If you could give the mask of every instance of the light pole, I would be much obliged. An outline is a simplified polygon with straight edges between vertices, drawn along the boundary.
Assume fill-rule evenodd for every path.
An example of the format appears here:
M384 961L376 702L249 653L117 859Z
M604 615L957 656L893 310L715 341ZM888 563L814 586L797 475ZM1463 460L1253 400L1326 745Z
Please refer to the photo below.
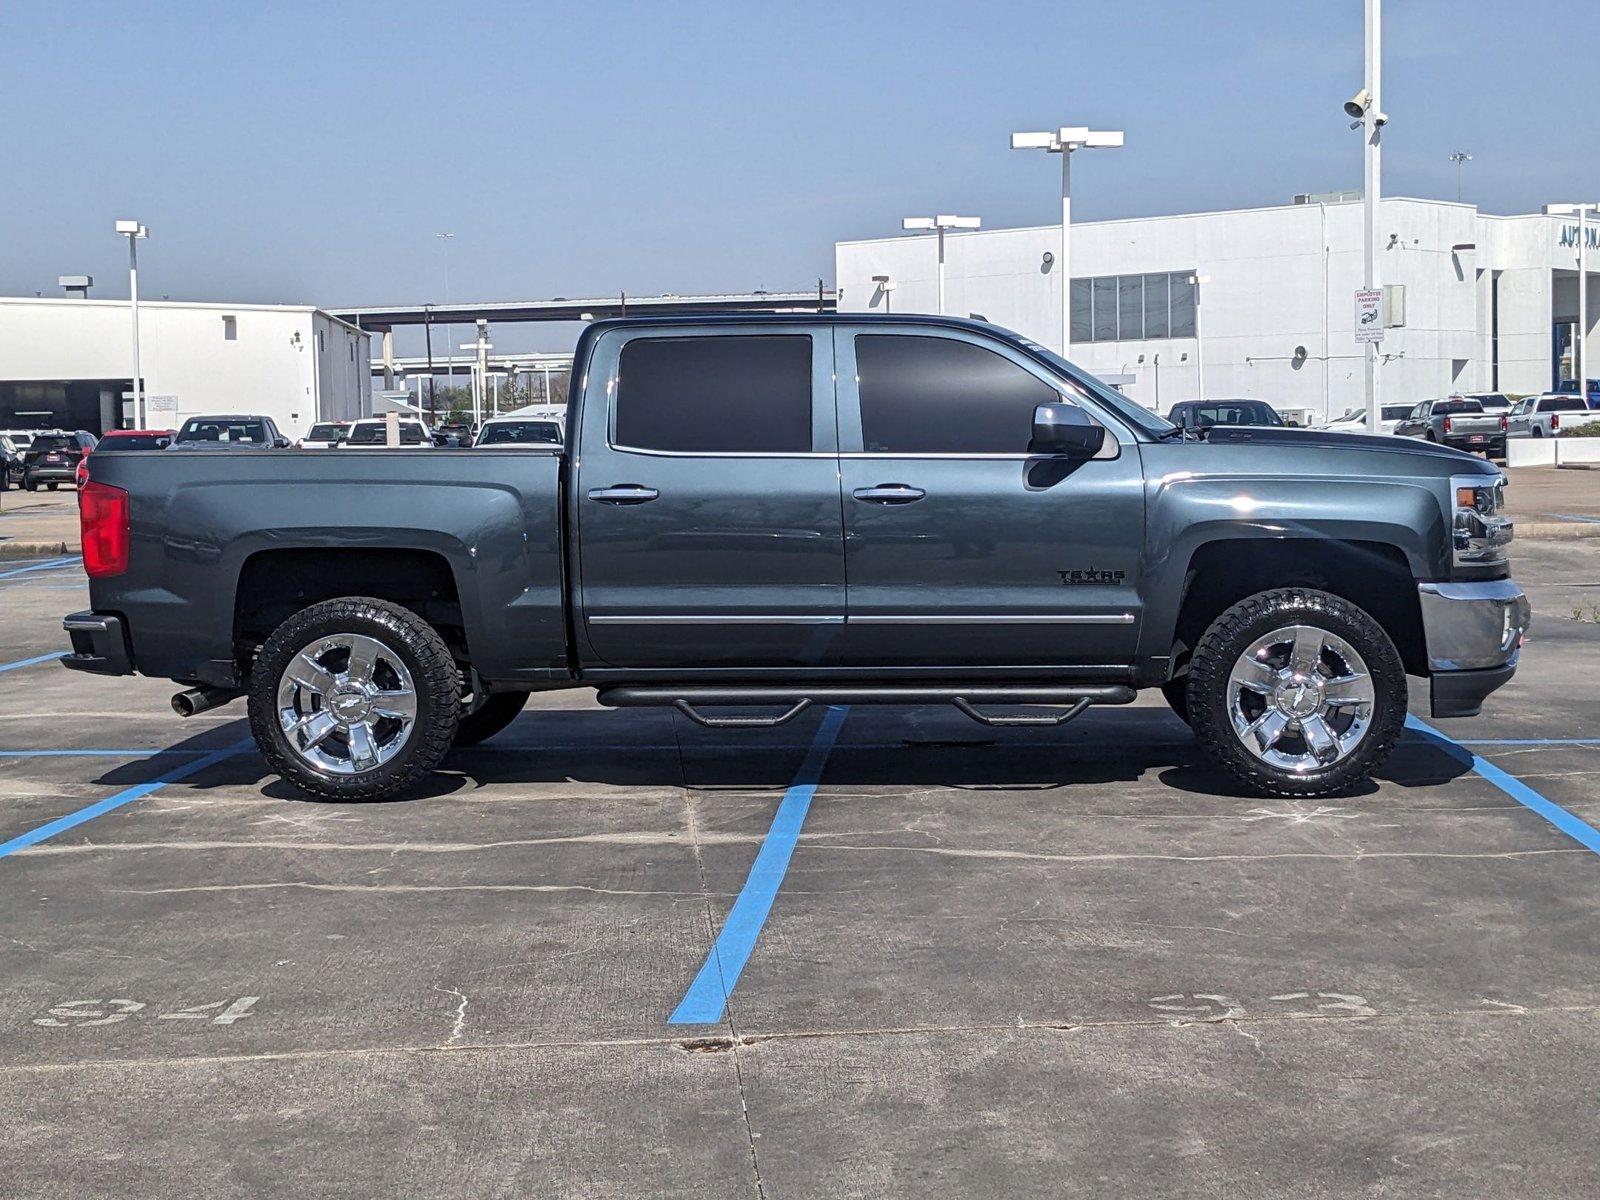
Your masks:
M441 232L434 235L442 241L444 273L444 301L447 309L450 301L450 244L456 235L452 232ZM453 367L454 359L453 324L447 321L445 333L447 352L447 387L453 387Z
M1363 225L1364 231L1364 291L1374 291L1380 287L1376 255L1378 210L1381 199L1381 131L1389 119L1381 107L1381 0L1365 0L1365 67L1364 88L1344 105L1346 114L1354 119L1352 127L1363 129L1364 149ZM1364 386L1368 433L1379 434L1379 344L1369 340L1365 345L1365 375Z
M1013 132L1010 143L1012 149L1043 149L1062 156L1062 223L1058 268L1061 280L1061 353L1064 358L1069 355L1071 322L1070 309L1070 164L1072 151L1083 148L1118 148L1124 145L1124 131L1093 131L1085 127L1062 127L1054 131L1032 132Z
M1207 284L1212 280L1210 276L1201 274L1189 275L1186 279L1194 289L1196 357L1197 365L1197 399L1203 401L1205 397L1202 313L1202 285Z
M137 241L149 237L149 229L136 220L119 220L115 222L115 232L128 237L130 255L130 301L133 357L132 376L135 426L141 429L145 427L144 401L141 372L137 275Z
M946 302L945 237L947 229L960 229L975 230L981 227L981 219L977 217L964 217L952 215L938 215L934 217L909 217L902 220L902 229L908 231L918 231L935 230L937 237L937 313L945 316Z
M1464 163L1473 159L1470 152L1458 150L1449 154L1449 159L1456 164L1457 172L1457 197L1458 203L1462 201L1462 168Z

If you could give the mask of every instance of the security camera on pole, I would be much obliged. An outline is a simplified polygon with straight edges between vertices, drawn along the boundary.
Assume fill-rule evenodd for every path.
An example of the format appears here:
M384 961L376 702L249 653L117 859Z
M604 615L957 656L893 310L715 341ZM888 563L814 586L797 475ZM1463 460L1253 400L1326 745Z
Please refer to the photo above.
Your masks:
M1377 263L1377 224L1381 192L1381 132L1388 119L1381 106L1381 0L1365 0L1365 87L1343 106L1347 115L1354 119L1351 127L1363 129L1364 147L1363 227L1364 231L1364 287L1356 292L1356 341L1365 345L1365 401L1368 433L1379 433L1379 346L1383 338L1382 290Z
M1093 131L1085 127L1062 127L1054 131L1012 133L1011 149L1042 149L1062 155L1062 222L1059 261L1056 265L1060 278L1061 306L1061 353L1064 358L1069 355L1071 322L1070 311L1070 166L1072 151L1084 148L1118 148L1124 145L1124 131Z
M944 316L946 310L945 235L948 229L976 230L981 227L981 219L977 217L965 217L953 215L938 215L934 217L909 217L902 220L902 228L906 231L920 231L935 230L937 234L937 313Z

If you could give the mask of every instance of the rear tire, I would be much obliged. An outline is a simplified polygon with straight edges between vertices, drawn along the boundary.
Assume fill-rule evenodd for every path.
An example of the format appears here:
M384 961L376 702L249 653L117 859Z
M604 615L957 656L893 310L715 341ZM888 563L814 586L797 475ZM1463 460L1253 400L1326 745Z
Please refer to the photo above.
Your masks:
M37 490L37 483L30 477L24 475L23 484L24 490L31 493Z
M459 715L459 674L450 651L436 630L418 615L397 604L370 597L348 597L315 604L290 617L274 631L258 655L249 684L249 714L253 735L269 766L292 785L314 797L333 800L376 800L397 794L434 772L453 743Z
M521 712L528 701L529 693L519 691L487 694L480 706L460 713L454 746L461 747L476 745L491 738L511 724Z
M1326 591L1294 587L1258 593L1235 604L1216 619L1201 638L1191 660L1187 694L1191 723L1205 753L1217 767L1251 792L1262 795L1311 797L1338 793L1366 780L1390 755L1403 727L1407 709L1407 680L1399 654L1384 629L1363 609Z

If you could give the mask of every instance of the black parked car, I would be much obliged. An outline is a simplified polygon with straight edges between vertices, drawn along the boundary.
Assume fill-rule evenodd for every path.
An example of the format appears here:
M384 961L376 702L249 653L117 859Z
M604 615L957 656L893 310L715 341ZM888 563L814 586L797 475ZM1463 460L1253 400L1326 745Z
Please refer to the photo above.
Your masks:
M24 450L4 434L0 434L0 491L8 490L14 483L20 483L23 475L23 462Z
M96 438L86 431L79 430L74 432L46 432L35 437L25 453L23 463L23 488L32 492L42 485L53 491L63 483L74 483L78 465L83 456L96 445Z

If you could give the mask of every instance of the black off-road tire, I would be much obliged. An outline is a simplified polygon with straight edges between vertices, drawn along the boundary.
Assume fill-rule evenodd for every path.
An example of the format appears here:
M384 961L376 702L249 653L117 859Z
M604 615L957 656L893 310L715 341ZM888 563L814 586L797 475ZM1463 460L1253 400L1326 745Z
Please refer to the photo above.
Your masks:
M512 723L527 703L529 692L510 692L490 693L478 708L460 714L454 745L460 747L476 745L494 736Z
M1162 694L1175 714L1186 723L1190 722L1188 697L1187 692L1188 679L1186 675L1166 682L1161 685Z
M271 769L300 790L320 799L357 801L382 799L400 793L435 772L453 743L459 716L459 672L448 648L435 629L414 612L397 604L371 597L347 597L314 604L290 617L274 631L257 657L248 687L248 709L253 737ZM277 719L277 691L281 675L296 654L317 639L338 633L362 634L379 640L400 656L412 676L417 696L417 717L408 741L393 759L359 775L343 775L320 770L300 757L289 743Z
M1261 592L1241 600L1216 618L1199 641L1190 662L1187 696L1192 728L1209 760L1238 784L1258 795L1291 797L1316 797L1340 793L1366 780L1390 755L1404 726L1408 696L1404 665L1389 635L1365 610L1342 598L1320 590L1295 587ZM1342 637L1365 660L1374 688L1373 718L1360 743L1348 757L1323 769L1301 773L1282 770L1255 757L1237 738L1228 714L1228 680L1237 658L1257 639L1279 627L1293 624L1316 626Z

